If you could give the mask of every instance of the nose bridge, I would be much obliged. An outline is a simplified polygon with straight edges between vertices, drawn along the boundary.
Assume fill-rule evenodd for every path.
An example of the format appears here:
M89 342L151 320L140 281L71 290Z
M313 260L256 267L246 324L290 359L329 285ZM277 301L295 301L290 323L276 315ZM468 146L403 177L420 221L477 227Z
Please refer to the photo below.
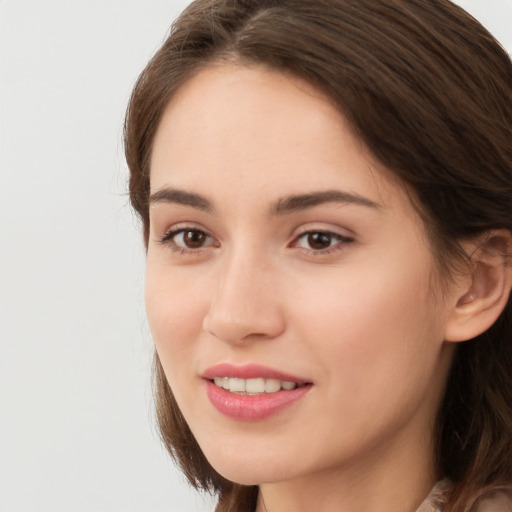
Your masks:
M204 320L204 328L220 340L232 343L237 343L247 339L252 336L271 338L276 336L284 329L284 323L278 297L272 284L275 280L275 274L277 270L258 249L247 244L232 248L229 254L225 255L219 263L219 274L215 290L211 300L210 308Z

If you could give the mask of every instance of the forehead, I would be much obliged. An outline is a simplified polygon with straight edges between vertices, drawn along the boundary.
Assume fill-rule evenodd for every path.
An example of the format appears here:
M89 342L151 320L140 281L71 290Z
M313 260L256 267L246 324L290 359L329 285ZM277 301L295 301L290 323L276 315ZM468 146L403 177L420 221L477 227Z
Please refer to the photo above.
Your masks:
M343 115L324 94L303 80L258 66L247 67L229 64L219 64L200 71L181 88L166 107L155 137L151 159L151 192L170 186L182 189L192 189L206 195L221 192L232 197L261 195L269 199L284 192L291 194L340 187L349 192L370 195L372 201L385 204L390 200L389 195L405 197L404 191L354 134Z

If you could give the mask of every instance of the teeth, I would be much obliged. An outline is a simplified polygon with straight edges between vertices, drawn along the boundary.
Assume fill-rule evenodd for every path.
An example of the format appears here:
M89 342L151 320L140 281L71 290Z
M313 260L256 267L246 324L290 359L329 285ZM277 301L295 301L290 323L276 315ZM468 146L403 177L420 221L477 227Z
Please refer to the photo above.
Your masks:
M225 377L216 377L214 380L214 381L216 385L225 389L229 390L229 378Z
M252 394L257 393L261 393L265 392L265 379L261 378L255 378L251 379L247 379L245 383L245 391Z
M229 381L229 390L233 392L245 392L246 390L246 382L244 379L234 378L230 378Z
M253 395L267 393L272 393L282 390L293 390L298 386L295 382L287 381L281 381L277 379L252 378L248 379L221 377L214 377L214 384L231 392L239 394L249 394Z
M279 391L281 388L281 383L279 380L275 379L266 379L265 382L265 392L270 393Z

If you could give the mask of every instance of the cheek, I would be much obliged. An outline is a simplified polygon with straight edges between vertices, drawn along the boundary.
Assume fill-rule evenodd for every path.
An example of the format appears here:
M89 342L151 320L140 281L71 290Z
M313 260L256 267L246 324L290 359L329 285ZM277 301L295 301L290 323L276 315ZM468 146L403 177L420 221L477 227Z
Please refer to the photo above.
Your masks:
M169 379L174 380L174 376L179 369L187 367L183 363L189 361L191 357L202 328L202 322L209 303L205 300L204 286L200 286L198 280L160 266L153 265L148 261L146 276L145 293L146 313L154 342Z
M312 357L318 357L326 372L342 382L354 392L364 392L370 388L368 381L386 383L400 377L407 379L422 372L425 364L434 364L442 341L442 322L436 306L430 295L429 265L425 264L401 264L397 261L382 258L375 262L361 262L360 272L354 264L345 272L341 269L335 277L315 282L316 286L297 286L294 290L310 290L302 296L297 295L297 312L294 317L302 319L299 330L306 334L303 338L310 341ZM315 295L310 294L315 289Z
M304 294L296 304L300 309L294 316L302 319L296 330L308 346L307 355L312 367L320 369L315 375L322 391L319 409L312 416L319 418L317 427L330 439L343 432L337 448L344 451L353 441L353 446L365 445L392 434L415 417L423 419L417 424L429 424L438 398L439 388L437 384L442 343L442 333L435 306L429 295L429 274L413 268L407 269L402 267L391 273L373 272L340 274L336 281L320 283L318 295ZM321 419L321 412L327 409L331 411L330 417Z

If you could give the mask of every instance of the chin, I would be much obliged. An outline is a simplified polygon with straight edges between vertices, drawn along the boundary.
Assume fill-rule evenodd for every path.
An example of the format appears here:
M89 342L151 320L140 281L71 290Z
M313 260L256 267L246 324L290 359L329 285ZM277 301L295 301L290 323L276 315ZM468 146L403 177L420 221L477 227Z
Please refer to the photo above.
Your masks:
M204 451L206 457L214 469L223 477L230 481L243 485L259 485L265 483L273 483L278 482L292 478L295 474L291 467L274 452L267 456L259 450L257 454L246 450L227 450L219 447L222 453L214 449L215 454Z

